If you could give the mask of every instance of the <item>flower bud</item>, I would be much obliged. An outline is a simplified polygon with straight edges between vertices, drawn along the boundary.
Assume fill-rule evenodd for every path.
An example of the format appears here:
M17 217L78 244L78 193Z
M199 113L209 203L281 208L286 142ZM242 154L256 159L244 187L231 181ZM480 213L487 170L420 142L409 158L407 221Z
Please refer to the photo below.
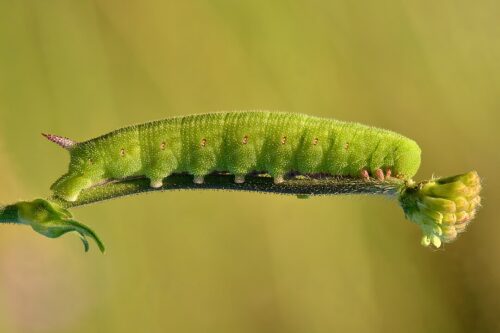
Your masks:
M436 210L444 212L453 213L457 210L457 206L455 202L451 200L440 198L426 196L422 198L422 202L424 205L430 209Z
M459 233L463 232L474 217L481 200L479 194L481 190L480 178L474 170L465 174L450 177L435 179L417 184L413 183L407 183L405 188L400 192L399 200L407 218L418 225L423 232L422 245L427 246L432 245L438 249L443 242L450 242L456 239Z
M470 203L465 197L458 197L454 199L454 202L456 206L456 211L464 211L469 209Z

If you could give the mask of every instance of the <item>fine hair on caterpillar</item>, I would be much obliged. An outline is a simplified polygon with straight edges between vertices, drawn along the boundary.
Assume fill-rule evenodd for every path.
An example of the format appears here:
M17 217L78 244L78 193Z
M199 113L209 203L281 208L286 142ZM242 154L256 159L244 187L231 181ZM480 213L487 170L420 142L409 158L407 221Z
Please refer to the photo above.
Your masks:
M67 201L76 201L81 191L104 182L132 177L148 177L151 187L158 188L163 186L163 179L171 174L187 172L193 176L195 184L203 184L204 176L219 171L234 174L236 183L244 183L246 175L257 170L269 173L277 184L282 183L288 173L359 177L366 179L373 177L383 181L386 177L412 178L420 166L420 149L416 142L397 133L356 123L292 113L260 111L242 111L200 114L166 119L122 128L90 140L78 142L54 135L44 134L49 140L68 150L71 158L68 172L57 180L51 187L55 195Z

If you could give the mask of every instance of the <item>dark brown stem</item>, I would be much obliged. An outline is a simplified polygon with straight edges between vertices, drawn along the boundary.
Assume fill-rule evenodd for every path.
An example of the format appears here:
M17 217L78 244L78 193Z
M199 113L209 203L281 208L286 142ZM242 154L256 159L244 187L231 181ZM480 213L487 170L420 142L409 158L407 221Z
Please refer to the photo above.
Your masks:
M176 174L165 178L161 188L151 188L147 179L141 178L109 183L83 191L76 202L68 202L56 197L49 198L66 208L76 207L115 198L143 193L167 191L172 190L220 190L257 192L288 195L294 195L301 197L328 195L366 194L396 196L404 186L404 181L394 178L385 181L367 180L345 177L329 177L319 178L299 176L291 178L280 184L274 184L271 176L261 175L252 175L246 177L245 183L241 184L234 183L234 175L214 174L206 176L203 184L194 184L192 176L185 174Z

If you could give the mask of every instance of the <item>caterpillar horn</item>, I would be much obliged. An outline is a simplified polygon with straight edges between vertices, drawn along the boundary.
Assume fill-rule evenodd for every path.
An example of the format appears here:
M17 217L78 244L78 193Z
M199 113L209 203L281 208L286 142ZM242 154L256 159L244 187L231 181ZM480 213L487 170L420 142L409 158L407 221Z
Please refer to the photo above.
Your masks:
M55 143L63 148L68 149L69 149L76 145L77 143L65 137L57 136L55 135L42 133L42 135L48 139L50 141Z

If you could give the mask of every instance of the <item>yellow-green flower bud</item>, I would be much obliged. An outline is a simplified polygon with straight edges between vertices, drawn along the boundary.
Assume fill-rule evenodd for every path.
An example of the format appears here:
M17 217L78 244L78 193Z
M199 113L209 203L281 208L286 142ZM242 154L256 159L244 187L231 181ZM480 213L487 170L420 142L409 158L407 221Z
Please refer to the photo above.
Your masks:
M443 223L449 225L451 224L452 225L456 223L456 214L452 213L445 213L443 216Z
M424 196L422 199L423 206L424 205L430 209L450 213L454 213L457 209L456 203L454 201L441 198L432 197L428 196Z
M454 202L456 207L456 211L464 211L469 209L470 204L468 200L464 197L458 197L454 199Z
M457 231L455 227L456 226L444 226L442 229L443 233L442 235L443 235L444 242L448 242L456 238L457 236Z
M435 179L417 184L407 184L400 194L399 200L405 212L407 218L418 225L424 234L421 243L425 246L433 245L434 247L439 248L443 242L450 242L456 239L457 235L465 230L467 226L475 216L477 208L480 207L480 198L479 194L481 190L480 178L474 170L465 174L445 178Z

